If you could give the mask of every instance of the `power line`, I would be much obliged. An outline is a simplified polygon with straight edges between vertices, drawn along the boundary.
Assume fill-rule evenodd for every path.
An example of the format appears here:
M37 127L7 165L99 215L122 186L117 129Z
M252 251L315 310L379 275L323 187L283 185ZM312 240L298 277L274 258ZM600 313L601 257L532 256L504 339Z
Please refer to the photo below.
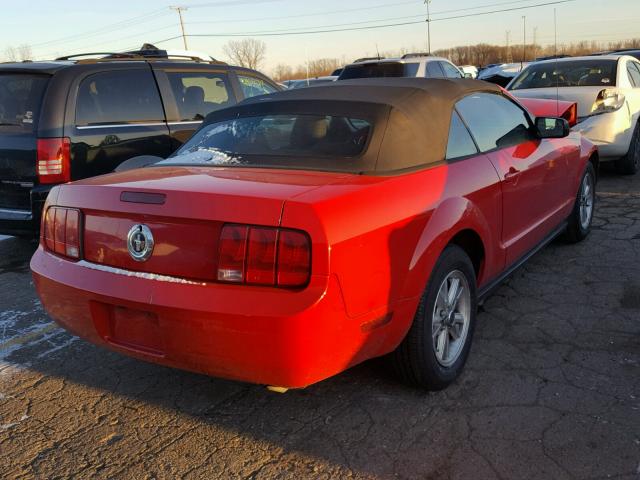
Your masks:
M351 31L367 30L421 24L425 21L421 20L378 25L372 25L356 27L342 28L333 28L336 27L342 27L346 25L357 25L364 22L358 22L346 24L339 24L311 27L314 30L300 30L296 31L291 29L245 32L239 32L208 34L189 34L188 37L226 37L255 36L259 37L297 35L303 35ZM561 4L578 1L579 0L556 0L547 2L518 7L481 12L433 19L429 21L434 22L488 15L498 13L515 11L545 6ZM372 20L363 23L375 22L384 20ZM419 18L425 18L422 14Z

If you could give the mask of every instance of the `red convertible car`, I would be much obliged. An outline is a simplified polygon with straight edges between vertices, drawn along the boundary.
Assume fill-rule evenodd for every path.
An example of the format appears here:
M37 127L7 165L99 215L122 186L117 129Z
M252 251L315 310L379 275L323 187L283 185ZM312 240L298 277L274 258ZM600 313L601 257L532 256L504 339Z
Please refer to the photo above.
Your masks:
M571 241L583 240L591 228L598 157L593 145L569 129L566 119L534 117L497 86L474 80L358 79L260 97L209 115L200 130L173 156L146 166L56 187L48 196L40 245L31 262L36 287L46 311L64 328L94 343L148 361L232 379L285 388L306 387L365 360L389 354L398 374L408 383L430 389L443 389L459 375L469 354L478 305L498 283L552 239L562 233Z

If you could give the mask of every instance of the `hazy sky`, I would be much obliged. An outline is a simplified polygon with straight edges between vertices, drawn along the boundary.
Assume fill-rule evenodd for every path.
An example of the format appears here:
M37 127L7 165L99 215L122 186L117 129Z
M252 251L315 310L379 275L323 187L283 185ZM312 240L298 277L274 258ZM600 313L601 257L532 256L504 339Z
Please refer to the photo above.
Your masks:
M423 0L326 0L318 1L296 0L183 0L188 9L183 13L187 34L254 35L258 32L297 32L322 29L333 29L413 22L418 24L366 30L260 37L267 45L267 58L263 70L269 74L277 63L302 64L308 58L334 57L348 59L375 54L377 48L382 52L404 48L422 50L426 49L426 7ZM83 0L32 0L20 2L0 0L0 5L10 3L12 7L3 7L0 19L0 56L8 45L30 44L36 58L42 59L64 54L91 51L115 51L137 47L147 40L165 48L182 48L182 40L160 41L181 34L177 13L169 9L170 3L154 0L114 0L95 2ZM445 20L449 17L547 3L555 0L432 0L432 49L483 42L505 44L507 30L511 30L511 43L521 43L523 35L522 15L526 15L528 41L532 40L535 31L539 44L553 43L553 9L557 8L559 42L594 40L605 42L640 36L640 0L578 0L568 3L486 15ZM223 60L222 46L230 37L188 38L190 49L205 51Z

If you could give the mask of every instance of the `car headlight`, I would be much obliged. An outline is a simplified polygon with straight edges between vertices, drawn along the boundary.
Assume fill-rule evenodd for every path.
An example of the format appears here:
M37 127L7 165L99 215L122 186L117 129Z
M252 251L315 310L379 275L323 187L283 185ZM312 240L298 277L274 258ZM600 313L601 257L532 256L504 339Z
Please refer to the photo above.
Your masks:
M594 115L613 112L619 110L625 104L625 96L617 91L612 89L605 89L600 91L592 108L591 113Z

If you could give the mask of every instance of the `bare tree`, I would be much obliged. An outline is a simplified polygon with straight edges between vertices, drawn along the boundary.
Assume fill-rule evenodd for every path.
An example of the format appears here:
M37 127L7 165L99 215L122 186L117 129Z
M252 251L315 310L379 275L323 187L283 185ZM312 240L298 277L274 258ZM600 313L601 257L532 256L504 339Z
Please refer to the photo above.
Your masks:
M7 61L16 62L21 61L32 60L33 58L31 47L27 44L23 44L16 47L12 46L8 46L4 51L4 56Z
M288 65L284 64L278 64L275 68L273 72L273 78L277 81L281 81L288 80L294 78L294 72L292 67Z
M254 69L258 69L264 60L266 53L266 44L262 41L250 38L248 38L241 40L232 40L226 43L223 48L223 51L233 64L244 67Z

